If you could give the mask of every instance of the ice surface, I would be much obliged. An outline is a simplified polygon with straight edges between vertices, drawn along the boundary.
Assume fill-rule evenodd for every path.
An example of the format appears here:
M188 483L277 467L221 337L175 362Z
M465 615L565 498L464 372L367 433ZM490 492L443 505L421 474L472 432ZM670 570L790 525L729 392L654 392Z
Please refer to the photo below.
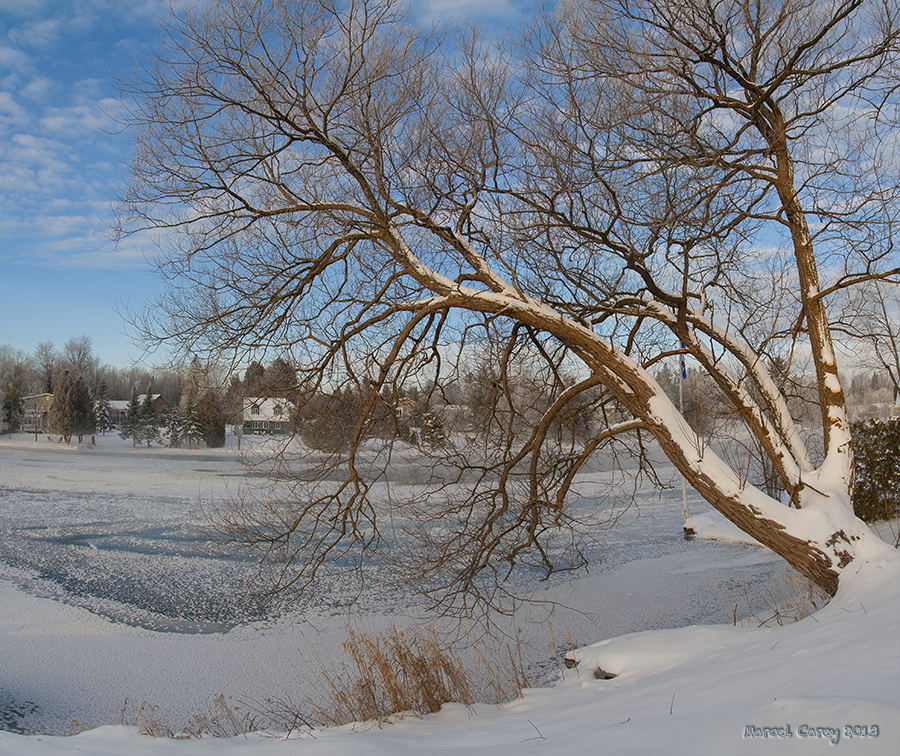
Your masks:
M340 586L322 592L327 599L299 613L284 607L253 606L242 585L249 564L218 558L196 534L198 498L220 495L243 474L230 450L196 452L140 449L102 437L96 450L69 449L21 438L0 441L0 647L3 659L0 698L4 728L33 733L29 738L0 731L1 754L112 753L244 754L319 753L586 753L602 741L609 753L823 752L833 745L796 736L800 724L880 725L881 735L842 744L846 753L896 753L900 696L900 650L895 633L899 619L896 562L865 566L858 585L849 584L827 610L792 627L757 630L730 627L735 598L782 566L768 551L750 546L681 537L680 492L659 499L647 498L612 531L600 535L592 571L550 584L537 596L566 604L548 616L547 605L526 608L515 619L530 646L528 664L536 677L558 671L554 652L612 638L603 645L582 649L579 669L556 687L535 689L501 709L448 707L438 716L404 720L385 728L349 727L288 741L254 736L227 741L172 742L137 737L133 728L102 727L68 739L33 734L66 732L73 720L93 727L117 723L125 700L157 704L175 731L220 693L253 702L287 691L302 694L319 671L318 658L337 659L351 613L360 614L360 603L340 602ZM405 619L390 592L380 593L376 588L362 603L367 621L377 626ZM745 725L774 725L791 721L794 736L780 745L743 738ZM594 663L621 674L612 681L596 681L588 671ZM408 621L424 621L411 609ZM713 622L727 626L690 628Z

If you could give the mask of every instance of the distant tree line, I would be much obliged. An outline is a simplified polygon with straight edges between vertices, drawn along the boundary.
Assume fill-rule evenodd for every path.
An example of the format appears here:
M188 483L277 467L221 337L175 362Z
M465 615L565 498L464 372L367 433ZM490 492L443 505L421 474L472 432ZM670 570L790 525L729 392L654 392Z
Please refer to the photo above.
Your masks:
M9 434L21 430L26 420L25 399L41 395L53 395L47 415L41 423L42 429L60 437L68 444L74 436L82 443L85 435L113 431L112 402L128 402L124 419L116 430L136 445L162 443L174 446L191 445L223 446L225 441L226 412L221 369L193 360L190 365L155 369L137 368L116 369L104 363L94 354L91 337L84 335L67 340L61 352L50 342L41 342L30 355L0 344L0 391L2 395L2 429Z
M295 408L292 427L309 447L333 453L347 447L354 437L399 439L430 449L439 449L452 431L462 431L488 440L498 427L532 428L539 420L543 403L559 396L575 378L538 374L526 360L506 361L500 356L484 354L459 367L459 379L441 386L421 385L372 395L371 382L365 376L349 375L329 386L300 386L292 360L279 356L267 364L257 361L234 373L195 358L190 364L159 369L115 368L105 364L94 354L89 335L69 339L60 351L50 342L41 342L30 355L0 344L0 420L5 433L20 431L24 422L23 398L39 394L54 394L46 429L67 441L113 430L112 401L127 401L127 411L114 430L137 446L157 443L175 447L224 446L226 425L242 426L245 399L284 398ZM689 366L681 386L675 360L658 367L655 377L669 397L683 399L685 419L698 434L713 444L717 436L731 433L733 422L721 392L708 376ZM892 376L874 368L856 373L847 395L857 420L887 419L895 390ZM588 437L598 417L608 423L615 410L598 391L569 402L551 429L560 439ZM770 367L795 416L816 411L816 388L806 372L775 360ZM749 473L752 482L773 494L777 493L777 477L763 465Z

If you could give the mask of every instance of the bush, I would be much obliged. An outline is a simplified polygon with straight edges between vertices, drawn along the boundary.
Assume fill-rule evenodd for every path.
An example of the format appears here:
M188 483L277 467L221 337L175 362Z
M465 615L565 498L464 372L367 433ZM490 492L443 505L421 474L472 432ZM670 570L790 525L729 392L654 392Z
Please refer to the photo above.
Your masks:
M476 643L474 647L475 663L467 667L440 638L435 627L400 629L393 627L380 636L363 629L351 629L344 649L351 662L341 670L322 670L323 686L318 691L322 703L307 699L316 711L316 718L324 725L340 725L352 722L374 720L384 721L393 715L412 712L418 715L437 712L443 704L453 702L470 706L478 702L498 704L519 697L527 683L521 660L516 650L506 646L506 653L496 653Z
M867 423L857 423L852 427L855 445L855 461L856 481L853 504L855 514L868 523L892 519L900 514L900 420L892 420L887 422L871 421Z
M359 411L348 401L338 395L321 398L316 404L317 412L303 426L301 434L304 443L312 449L334 453L340 450L347 443Z
M751 590L745 588L744 599L734 606L734 624L746 627L767 627L791 624L813 614L825 605L830 597L819 587L792 569L787 569L782 573L769 576L764 583L756 586Z

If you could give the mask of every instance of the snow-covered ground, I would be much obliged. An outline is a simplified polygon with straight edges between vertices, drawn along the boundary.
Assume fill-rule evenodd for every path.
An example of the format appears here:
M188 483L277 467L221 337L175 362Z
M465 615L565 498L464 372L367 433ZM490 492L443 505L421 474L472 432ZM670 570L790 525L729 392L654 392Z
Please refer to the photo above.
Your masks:
M229 450L135 449L113 437L99 438L96 450L72 449L22 436L0 441L0 727L2 756L65 754L264 754L541 754L900 753L900 561L892 548L870 556L823 611L786 627L733 627L734 609L782 568L778 560L761 548L729 542L736 536L712 516L697 516L694 526L724 540L682 539L680 494L645 501L602 538L597 554L604 562L589 574L549 586L542 596L567 605L547 617L542 606L514 618L528 645L526 663L539 681L550 670L561 673L552 657L572 639L577 649L578 667L553 686L529 688L523 698L501 706L446 706L438 715L280 736L276 733L187 741L150 738L117 723L125 706L127 722L142 703L152 704L175 732L222 693L241 703L308 693L322 661L338 659L350 615L375 628L394 622L428 621L403 614L389 590L374 592L355 604L342 603L338 586L301 612L250 603L240 586L251 565L210 555L195 532L198 499L222 494L244 475ZM618 676L608 680L594 679L597 667ZM70 738L62 732L94 727ZM707 510L692 498L691 510Z

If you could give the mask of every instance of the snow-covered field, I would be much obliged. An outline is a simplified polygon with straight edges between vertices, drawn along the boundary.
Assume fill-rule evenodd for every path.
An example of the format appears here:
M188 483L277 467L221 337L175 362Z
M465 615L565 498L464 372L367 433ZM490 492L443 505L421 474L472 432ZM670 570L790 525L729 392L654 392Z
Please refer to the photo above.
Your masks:
M696 526L727 540L683 540L680 494L647 498L601 539L595 556L604 561L589 574L549 585L541 596L562 604L548 617L546 606L521 612L514 621L527 645L526 662L537 683L560 673L554 654L574 642L579 665L555 685L530 688L521 699L502 706L446 706L438 715L280 736L275 732L223 740L153 740L117 723L146 701L177 731L222 693L236 703L310 694L321 664L339 659L349 617L376 628L395 622L428 622L376 581L365 597L350 602L337 585L323 587L319 601L300 612L255 601L241 586L252 570L249 563L217 557L196 532L198 500L225 494L244 478L231 450L136 449L114 437L98 437L97 449L66 448L27 436L0 439L0 726L2 756L64 754L264 754L543 754L900 753L900 558L888 547L860 566L826 608L794 625L755 628L733 627L734 610L782 569L780 561L761 548L729 542L730 532L713 518L698 518ZM597 666L618 676L608 680L594 679ZM64 732L94 727L70 738ZM708 509L692 498L692 511Z

